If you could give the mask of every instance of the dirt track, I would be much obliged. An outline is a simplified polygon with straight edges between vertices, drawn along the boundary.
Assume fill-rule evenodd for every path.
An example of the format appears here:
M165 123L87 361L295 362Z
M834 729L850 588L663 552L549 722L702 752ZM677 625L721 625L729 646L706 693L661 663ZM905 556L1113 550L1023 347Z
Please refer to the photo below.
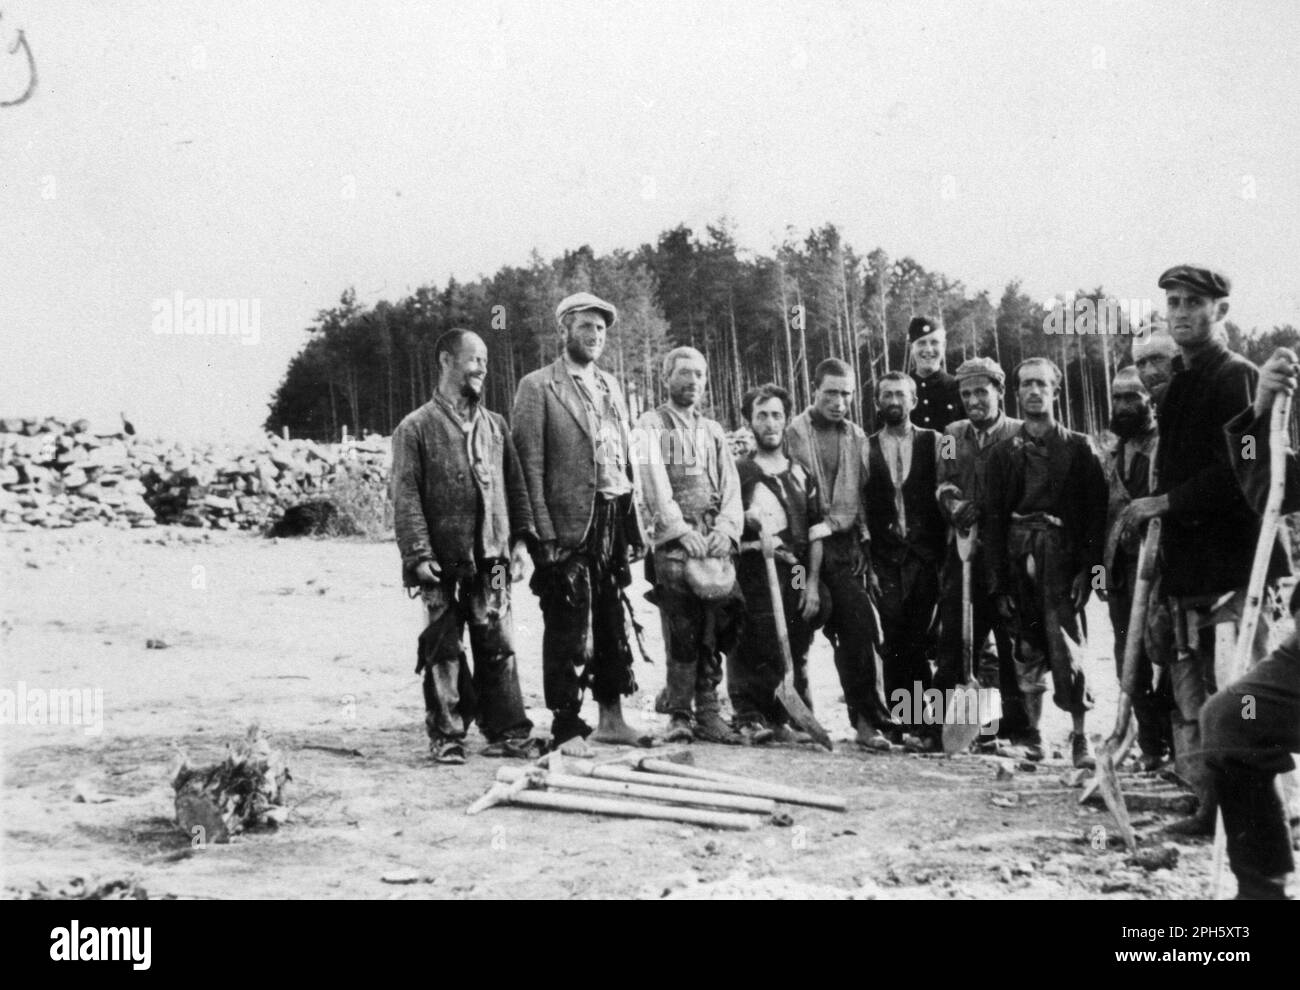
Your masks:
M102 735L69 725L3 725L3 880L7 895L64 885L71 877L134 878L155 897L477 897L746 896L1184 898L1209 894L1209 845L1181 845L1178 867L1150 872L1131 866L1115 843L1101 850L1088 840L1111 823L1105 811L1079 806L1061 759L1000 781L990 760L862 754L843 741L850 734L828 646L819 636L810 664L817 710L838 749L694 747L696 764L846 795L847 815L789 806L795 825L732 834L678 825L500 808L467 819L463 809L486 789L500 763L475 756L459 769L428 764L414 654L422 614L400 589L397 554L392 544L313 540L279 541L190 530L75 530L3 534L2 688L101 688L104 718ZM289 824L170 861L165 855L189 845L172 824L171 775L180 747L196 762L214 761L256 719L285 754L293 775ZM516 585L515 621L525 699L540 729L550 725L541 697L539 611L525 585ZM1094 635L1087 671L1099 698L1089 731L1102 736L1113 722L1116 687L1104 606L1093 601L1088 615ZM663 681L662 662L636 668L642 691L630 704L641 724L663 728L650 703ZM654 658L661 658L657 616L633 588ZM1059 751L1068 731L1068 717L1054 710L1046 718L1047 738ZM1144 846L1161 844L1153 829L1170 817L1135 813ZM406 874L407 885L384 882L385 874ZM149 638L164 640L168 649L145 649Z

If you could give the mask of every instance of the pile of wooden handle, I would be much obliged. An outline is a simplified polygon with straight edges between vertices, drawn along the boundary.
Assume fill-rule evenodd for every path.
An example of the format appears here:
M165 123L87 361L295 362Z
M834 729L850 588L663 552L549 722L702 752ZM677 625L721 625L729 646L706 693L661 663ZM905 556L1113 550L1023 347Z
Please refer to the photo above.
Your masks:
M674 760L677 753L622 757L614 761L563 760L553 753L531 768L502 767L491 790L466 810L471 815L501 803L548 809L681 822L723 829L750 830L777 814L777 802L845 812L847 804L842 797L805 791L792 787L694 767Z

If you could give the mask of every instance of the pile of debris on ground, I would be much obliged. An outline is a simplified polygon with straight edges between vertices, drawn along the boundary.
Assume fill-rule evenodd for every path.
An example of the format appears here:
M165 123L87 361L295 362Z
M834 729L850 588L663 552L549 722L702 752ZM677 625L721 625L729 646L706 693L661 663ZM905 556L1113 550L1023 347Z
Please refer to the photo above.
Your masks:
M124 528L172 524L215 529L267 529L298 503L341 490L361 492L381 503L386 497L391 453L390 440L375 435L334 445L267 436L253 444L192 444L140 438L121 429L95 428L86 420L0 418L0 524L9 529L70 527L82 522L98 522Z
M193 767L183 754L173 781L177 827L196 844L225 843L231 837L249 829L278 826L286 820L285 788L291 777L282 755L274 749L255 723L240 743L228 747L224 760L207 766Z

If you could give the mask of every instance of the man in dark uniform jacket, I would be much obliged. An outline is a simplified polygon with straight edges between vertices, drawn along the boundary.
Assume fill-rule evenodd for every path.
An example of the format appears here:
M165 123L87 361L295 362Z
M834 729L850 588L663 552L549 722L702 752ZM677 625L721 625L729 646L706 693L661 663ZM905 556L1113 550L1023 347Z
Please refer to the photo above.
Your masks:
M955 377L943 370L946 341L946 329L928 317L916 316L910 322L908 332L910 351L915 369L911 376L916 384L917 403L910 420L915 426L940 432L950 423L964 418L958 382Z
M886 698L894 712L913 713L915 700L931 687L932 675L928 654L933 643L939 592L939 572L947 529L936 500L938 483L939 433L913 425L909 419L917 401L912 377L897 371L882 375L877 384L877 405L884 427L868 439L868 472L864 497L879 590L879 603L884 642L883 671ZM923 729L915 729L908 743L918 747L930 747L933 741ZM895 729L893 742L904 743L901 729Z
M1300 633L1294 632L1276 651L1206 702L1200 715L1206 765L1222 812L1230 865L1238 880L1238 899L1284 899L1294 860L1286 813L1274 782L1278 774L1295 773L1293 753L1300 752ZM1271 407L1277 392L1294 393L1300 366L1293 350L1279 349L1262 368L1255 404L1226 425L1227 449L1248 504L1259 513L1265 508L1270 479ZM1288 451L1282 513L1300 512L1300 465L1294 452ZM1291 595L1290 610L1300 628L1300 590Z
M1018 394L1024 423L1019 431L993 448L986 476L988 495L985 530L992 589L999 598L999 610L1014 629L1018 678L1030 727L1027 737L1030 759L1043 758L1039 725L1049 669L1056 706L1072 715L1072 757L1075 767L1096 766L1084 728L1085 714L1094 704L1077 652L1066 641L1080 642L1079 618L1090 595L1095 568L1102 562L1107 496L1101 465L1086 436L1064 428L1054 418L1053 404L1063 380L1059 368L1047 358L1029 358L1017 368Z
M1171 668L1176 709L1173 713L1177 773L1191 785L1201 800L1196 816L1172 827L1177 833L1209 835L1213 831L1215 807L1201 749L1199 718L1201 706L1216 689L1215 666L1216 625L1229 624L1234 634L1253 559L1260 521L1241 494L1223 438L1224 425L1252 404L1259 371L1249 360L1228 350L1221 327L1228 311L1229 279L1209 269L1180 265L1163 272L1157 284L1166 291L1169 330L1180 349L1168 389L1160 406L1156 495L1134 500L1125 510L1120 524L1135 531L1150 518L1162 517L1162 591L1168 598L1182 642Z

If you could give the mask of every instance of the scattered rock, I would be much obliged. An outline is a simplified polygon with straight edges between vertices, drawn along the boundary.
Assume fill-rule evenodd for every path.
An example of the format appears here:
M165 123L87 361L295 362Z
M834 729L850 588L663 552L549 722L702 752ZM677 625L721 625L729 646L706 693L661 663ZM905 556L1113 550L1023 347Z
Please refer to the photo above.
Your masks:
M146 649L157 650L167 649L171 645L159 638L150 638L146 640Z
M417 872L404 870L395 870L383 874L380 878L383 883L403 885L416 883L420 881L421 877Z
M1161 869L1175 869L1180 859L1178 847L1170 845L1164 845L1159 847L1140 849L1128 857L1127 862L1131 865L1141 868L1149 872Z
M994 806L1006 808L1019 806L1020 802L1019 794L1012 792L1010 793L998 793L993 795L991 802Z

